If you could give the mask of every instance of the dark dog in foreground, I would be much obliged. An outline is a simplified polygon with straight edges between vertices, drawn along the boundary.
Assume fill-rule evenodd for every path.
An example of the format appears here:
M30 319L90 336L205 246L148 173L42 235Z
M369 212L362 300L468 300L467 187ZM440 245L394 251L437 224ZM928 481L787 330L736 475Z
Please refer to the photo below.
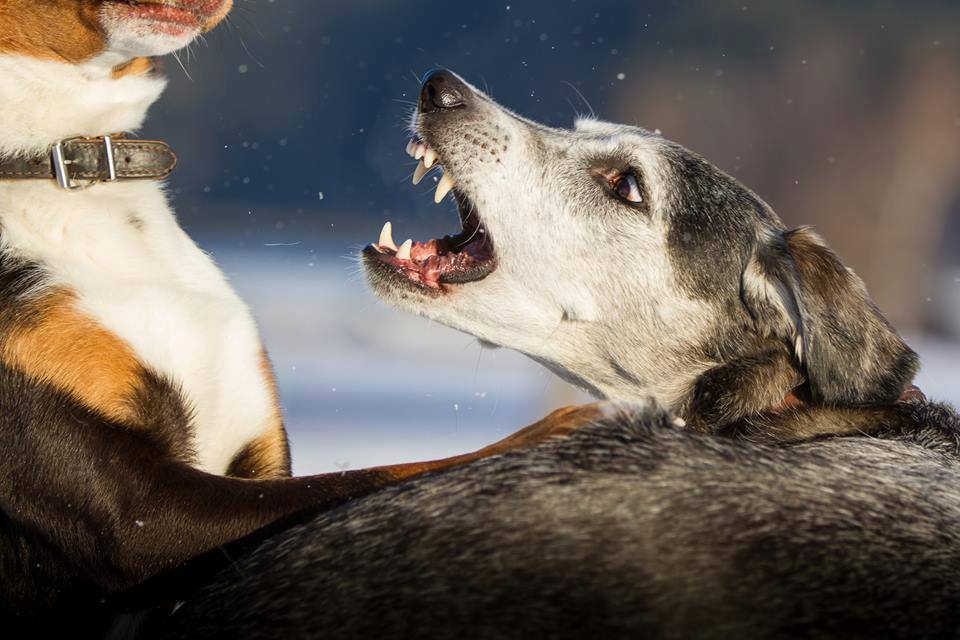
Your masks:
M476 335L485 342L519 349L601 396L637 402L651 391L657 401L623 406L572 438L415 480L337 509L275 536L242 558L155 627L158 637L332 638L528 637L953 637L960 628L960 420L950 407L929 403L909 390L918 359L874 307L860 281L809 229L787 231L767 205L743 186L688 150L637 128L588 121L569 132L543 127L508 112L449 72L436 72L424 83L410 153L422 160L414 180L442 161L437 201L454 191L464 231L454 237L395 245L390 227L364 255L377 294L400 306Z
M932 638L956 636L960 601L960 474L957 445L960 423L952 411L936 405L906 404L902 410L915 422L936 425L909 434L878 438L844 437L782 447L753 445L676 428L670 415L652 405L626 408L567 439L411 482L334 510L275 537L238 562L154 629L158 638L547 638Z

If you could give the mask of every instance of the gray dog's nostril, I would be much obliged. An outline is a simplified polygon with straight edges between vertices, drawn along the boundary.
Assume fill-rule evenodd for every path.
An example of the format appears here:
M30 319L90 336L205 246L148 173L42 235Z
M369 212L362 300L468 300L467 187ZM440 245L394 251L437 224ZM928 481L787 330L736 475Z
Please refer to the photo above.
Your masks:
M427 74L424 79L420 96L420 112L426 113L463 106L468 92L467 86L448 70L436 70Z

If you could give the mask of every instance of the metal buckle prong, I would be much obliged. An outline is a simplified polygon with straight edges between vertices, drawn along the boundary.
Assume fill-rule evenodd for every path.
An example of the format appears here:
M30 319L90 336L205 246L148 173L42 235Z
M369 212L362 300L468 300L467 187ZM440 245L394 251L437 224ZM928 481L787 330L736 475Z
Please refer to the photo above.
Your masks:
M64 146L66 140L57 142L53 148L53 161L57 182L61 188L70 191L79 189L82 187L74 186L70 177L67 166L69 162L65 157L64 152Z
M103 138L106 151L106 159L108 168L109 176L106 181L109 182L113 182L117 181L117 170L114 155L114 150L111 135L104 135Z

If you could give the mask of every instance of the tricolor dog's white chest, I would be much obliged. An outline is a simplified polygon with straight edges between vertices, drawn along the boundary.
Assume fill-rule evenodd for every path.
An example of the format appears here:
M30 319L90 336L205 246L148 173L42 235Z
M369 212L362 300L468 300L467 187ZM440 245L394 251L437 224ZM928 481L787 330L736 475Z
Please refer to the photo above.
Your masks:
M139 361L178 387L192 414L192 435L197 467L209 472L223 474L236 454L269 428L275 416L274 398L263 362L261 342L251 314L210 259L179 228L160 188L154 183L102 185L80 193L67 193L47 184L6 185L0 194L0 219L4 249L38 263L51 277L52 283L72 291L81 310L132 347Z

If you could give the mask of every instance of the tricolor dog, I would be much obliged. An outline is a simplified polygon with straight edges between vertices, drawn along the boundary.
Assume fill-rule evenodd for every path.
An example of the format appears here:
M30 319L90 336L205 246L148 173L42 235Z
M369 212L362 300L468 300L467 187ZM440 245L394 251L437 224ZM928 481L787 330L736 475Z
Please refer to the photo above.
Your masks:
M132 137L166 83L154 69L153 58L179 49L219 23L229 13L233 0L3 0L0 9L0 351L0 620L55 621L49 612L80 608L301 509L342 501L415 474L523 445L571 428L585 414L561 413L481 452L449 460L289 480L290 459L273 373L250 313L212 261L179 228L160 181L172 171L177 159L165 143Z

